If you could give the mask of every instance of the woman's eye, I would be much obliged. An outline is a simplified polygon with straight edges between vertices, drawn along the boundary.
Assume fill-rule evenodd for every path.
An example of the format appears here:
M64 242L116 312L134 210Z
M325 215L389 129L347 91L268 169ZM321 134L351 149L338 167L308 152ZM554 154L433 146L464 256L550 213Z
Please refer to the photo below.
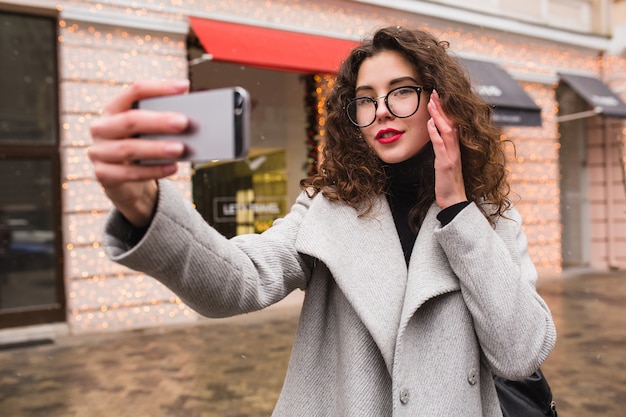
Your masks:
M394 91L393 95L397 97L400 97L412 94L414 93L414 90L409 88L401 88L395 91Z

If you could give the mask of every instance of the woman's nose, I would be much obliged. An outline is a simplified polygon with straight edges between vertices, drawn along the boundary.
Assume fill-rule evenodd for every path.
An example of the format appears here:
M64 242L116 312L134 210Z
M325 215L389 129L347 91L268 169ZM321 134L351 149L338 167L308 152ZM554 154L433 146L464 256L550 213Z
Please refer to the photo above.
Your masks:
M393 114L390 112L385 99L385 95L377 98L376 115L376 119L393 117Z

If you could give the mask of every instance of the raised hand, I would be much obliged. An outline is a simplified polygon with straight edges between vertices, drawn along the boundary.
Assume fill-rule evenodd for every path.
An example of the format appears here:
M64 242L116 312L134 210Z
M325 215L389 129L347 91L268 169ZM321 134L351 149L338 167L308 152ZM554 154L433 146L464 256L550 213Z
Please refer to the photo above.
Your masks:
M188 121L185 115L176 113L160 112L132 109L133 102L150 97L185 93L190 85L187 80L138 82L126 89L105 106L102 117L91 125L92 144L87 152L93 164L96 177L115 206L136 227L146 226L150 221L156 202L158 191L156 180L171 175L177 171L177 163L157 165L139 165L135 161L147 159L173 159L181 156L184 151L183 143L175 141L158 141L134 138L136 134L145 133L177 134L187 129Z
M431 116L427 124L428 129L435 155L435 191L437 204L442 209L463 201L467 200L463 177L461 155L456 125L446 116L441 105L440 98L436 90L433 90L428 105L428 110Z

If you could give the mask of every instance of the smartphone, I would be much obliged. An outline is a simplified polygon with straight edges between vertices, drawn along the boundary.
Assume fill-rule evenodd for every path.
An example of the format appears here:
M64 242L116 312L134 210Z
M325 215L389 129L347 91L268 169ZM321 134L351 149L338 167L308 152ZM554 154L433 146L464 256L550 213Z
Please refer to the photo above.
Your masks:
M250 120L250 95L243 87L230 87L178 95L149 98L135 102L135 108L159 111L170 111L185 114L189 119L189 126L187 130L179 135L143 134L138 137L158 140L169 139L179 140L185 144L185 153L177 161L205 162L217 160L231 160L245 158L249 152L250 138L249 128ZM168 160L142 160L140 164L156 164L172 162Z

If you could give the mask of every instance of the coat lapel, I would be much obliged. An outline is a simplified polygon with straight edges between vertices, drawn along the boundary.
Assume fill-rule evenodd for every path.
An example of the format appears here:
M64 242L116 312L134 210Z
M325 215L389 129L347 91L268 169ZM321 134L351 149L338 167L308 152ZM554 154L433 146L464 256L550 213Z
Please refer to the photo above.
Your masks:
M410 318L423 303L432 298L446 293L460 289L460 282L451 268L447 257L435 235L436 231L440 226L440 222L436 217L440 210L437 206L433 205L424 220L414 246L409 265L408 279L403 307L401 327L405 327Z
M355 210L344 204L327 200L319 194L311 204L310 208L301 225L296 244L297 250L320 260L328 267L335 281L376 342L388 366L392 365L398 328L405 294L407 270L400 243L388 203L384 197L379 198L369 214L359 217Z

